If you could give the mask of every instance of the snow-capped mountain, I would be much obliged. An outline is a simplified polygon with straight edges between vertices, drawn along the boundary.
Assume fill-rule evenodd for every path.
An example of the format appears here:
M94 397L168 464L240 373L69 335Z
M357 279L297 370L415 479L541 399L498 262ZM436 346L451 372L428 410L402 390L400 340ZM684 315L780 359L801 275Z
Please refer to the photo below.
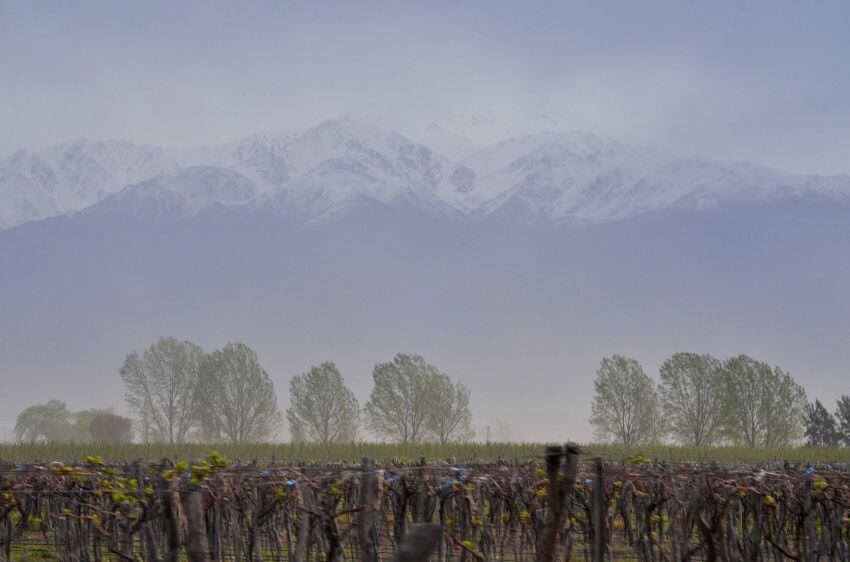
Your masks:
M474 216L500 215L531 222L548 221L565 221L573 223L602 223L669 209L707 209L738 201L755 201L795 196L850 197L850 176L813 176L785 174L752 164L726 164L701 158L679 158L659 151L632 146L586 133L546 133L509 140L476 152L460 163L449 176L449 183L455 190L448 193L458 206Z
M215 206L239 204L253 199L258 192L254 183L244 176L234 171L219 167L193 166L172 174L160 176L127 187L116 193L110 195L98 203L83 210L84 214L94 214L107 212L122 212L142 217L177 219L191 216Z
M742 201L763 201L791 197L850 197L850 176L789 175L752 164L727 164L697 157L685 158L580 132L528 134L472 151L472 146L452 151L449 157L391 130L348 119L328 120L306 131L274 135L258 134L223 145L174 150L127 143L77 141L36 150L19 150L0 163L0 229L92 207L89 213L106 210L148 215L156 212L172 218L195 214L214 205L260 207L311 222L345 215L365 202L411 207L430 214L466 217L471 220L499 219L513 222L587 224L603 223L660 211L711 208ZM432 132L443 136L445 131L435 127Z
M367 125L348 119L336 121L327 121L297 137L287 146L286 157L294 176L265 197L277 210L313 220L339 215L365 199L393 205L408 205L432 212L451 212L436 191L449 163L443 156L392 131Z
M19 150L0 162L0 228L10 227L22 223L76 211L94 204L125 186L159 175L176 171L180 167L169 152L161 148L115 141L99 142L78 140L35 150Z
M286 156L288 144L299 135L293 131L273 135L267 134L257 134L225 144L173 150L174 157L184 166L216 166L228 168L243 175L259 186L273 186L282 184L290 178L290 169Z

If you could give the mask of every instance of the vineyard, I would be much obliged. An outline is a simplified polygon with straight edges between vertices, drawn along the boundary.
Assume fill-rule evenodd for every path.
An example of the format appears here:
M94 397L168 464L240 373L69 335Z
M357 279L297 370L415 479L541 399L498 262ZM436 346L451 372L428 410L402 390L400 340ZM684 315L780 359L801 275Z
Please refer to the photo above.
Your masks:
M0 467L0 560L153 561L258 561L425 560L458 561L499 560L850 560L850 470L847 465L768 463L739 467L651 460L640 454L624 460L588 460L573 446L539 449L540 457L527 461L435 462L389 462L257 463L231 462L215 452L198 462L114 463L90 456L85 463L10 464Z

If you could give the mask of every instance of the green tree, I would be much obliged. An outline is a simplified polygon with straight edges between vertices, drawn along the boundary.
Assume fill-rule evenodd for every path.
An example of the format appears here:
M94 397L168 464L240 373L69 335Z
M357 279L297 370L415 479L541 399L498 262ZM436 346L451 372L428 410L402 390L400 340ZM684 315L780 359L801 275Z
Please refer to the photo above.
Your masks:
M133 421L129 418L112 413L107 411L99 413L92 418L89 423L89 432L92 440L101 443L124 443L131 442L133 437Z
M72 434L70 430L73 417L72 413L68 410L66 404L59 400L50 400L49 402L28 407L17 416L15 427L15 436L20 441L72 441Z
M850 396L842 395L837 401L837 407L835 415L837 422L837 429L840 439L844 445L850 447Z
M774 447L788 445L802 437L804 417L807 404L805 392L788 373L777 367L772 368L767 364L744 355L740 355L724 362L724 434L734 443L751 447Z
M373 370L373 388L365 407L367 425L379 437L406 443L416 443L430 438L429 425L432 415L432 379L440 374L438 369L427 362L420 355L399 353L389 363L377 363Z
M605 440L613 439L628 447L648 443L659 439L662 429L660 425L659 402L654 383L636 360L617 355L602 360L594 381L595 393L592 404L592 414L591 421L598 439Z
M325 362L297 376L290 381L290 406L286 411L292 437L295 442L313 441L323 443L355 441L360 422L359 404L353 392L348 388L335 364L331 362Z
M93 419L102 414L108 413L112 413L112 409L90 409L73 412L71 417L72 421L69 430L72 436L72 440L76 442L91 442L93 437L90 431L90 426Z
M710 356L691 353L677 353L663 363L660 369L660 379L659 392L663 409L671 432L680 442L699 447L712 445L718 436L722 420L723 392L723 375L722 362Z
M259 441L270 436L280 423L280 416L274 384L253 350L243 343L229 343L223 349L215 351L205 358L201 371L200 393L202 397L200 416L209 429L207 433L217 434L233 443L242 443Z
M465 441L471 439L474 433L471 426L472 416L469 404L470 398L470 390L460 382L454 383L445 373L437 373L430 377L429 392L432 397L427 426L430 434L441 444L456 441Z
M145 432L143 440L148 441L151 435L172 444L184 442L191 429L198 424L198 408L200 396L198 385L204 354L200 347L188 341L181 342L173 338L161 338L149 347L140 355L134 352L127 356L119 373L125 385L125 399L130 409L142 419Z
M822 404L817 398L813 403L807 404L805 416L805 427L806 445L812 447L833 447L837 446L839 439L839 434L836 425L835 419Z

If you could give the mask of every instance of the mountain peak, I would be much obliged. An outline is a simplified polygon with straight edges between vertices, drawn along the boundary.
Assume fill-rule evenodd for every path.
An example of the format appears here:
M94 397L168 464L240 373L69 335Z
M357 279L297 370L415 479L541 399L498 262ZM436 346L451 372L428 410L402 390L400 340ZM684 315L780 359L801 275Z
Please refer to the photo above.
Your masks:
M396 144L413 142L406 138L398 132L365 122L345 115L345 117L323 121L314 127L304 132L299 138L303 141L310 139L324 139L329 142L335 141L340 142L355 142L369 144Z

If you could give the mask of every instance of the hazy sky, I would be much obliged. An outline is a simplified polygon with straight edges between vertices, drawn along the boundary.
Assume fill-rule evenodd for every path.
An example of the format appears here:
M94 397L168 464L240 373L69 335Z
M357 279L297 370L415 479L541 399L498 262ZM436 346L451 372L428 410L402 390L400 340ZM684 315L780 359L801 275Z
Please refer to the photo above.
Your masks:
M850 6L845 2L467 2L136 2L0 2L0 153L78 137L115 138L169 145L223 142L255 131L272 131L309 125L326 116L374 115L388 123L421 124L453 115L461 121L471 115L493 119L492 136L522 129L541 115L554 116L563 128L582 128L628 141L731 160L753 160L790 171L850 172Z
M411 133L433 121L482 143L541 128L582 129L634 143L727 160L751 160L789 171L850 174L850 3L845 1L649 2L438 1L236 2L76 2L0 0L0 158L15 150L82 137L120 139L170 146L220 143L252 133L308 127L325 118L354 115ZM664 356L697 346L723 357L744 351L788 367L818 397L831 400L846 377L845 276L820 274L822 252L799 256L799 271L817 278L787 282L800 293L761 301L763 272L726 278L731 288L740 284L757 313L724 317L700 297L680 301L698 303L696 328L657 315L682 303L659 297L657 307L635 298L636 313L586 311L574 334L556 324L541 341L530 328L527 343L513 335L488 340L488 316L470 314L469 330L447 330L425 309L422 332L365 339L340 336L337 348L346 377L350 371L364 399L372 362L383 359L384 349L419 350L452 372L500 372L504 379L477 380L474 389L482 404L506 395L513 408L514 437L560 435L564 418L587 431L591 374L602 355L620 351L638 356L653 374ZM67 331L81 334L92 344L70 356L55 343L46 375L51 384L32 391L42 401L75 369L99 373L112 402L120 404L117 366L130 345L113 345L108 356L74 325ZM231 337L250 341L277 376L281 398L288 377L325 356L291 358L301 339L281 351L277 334L258 329L251 317L243 326L222 323ZM92 294L67 304L61 295L40 314L27 311L28 329L11 328L9 333L38 347L39 321L53 322L54 311L74 304L83 311L65 321L88 318L87 303L101 303L99 279L78 285ZM143 333L118 331L108 315L101 325L141 347L161 333L196 338L206 306L176 323L153 318ZM515 405L517 394L540 390L515 374L525 368L546 385L581 380L566 408L559 393L529 398L548 413L536 421ZM493 341L513 344L516 368L494 353L492 366L481 362ZM96 406L76 399L103 400L79 384L69 400L71 408ZM526 310L531 328L551 305ZM38 368L15 375L28 390ZM317 342L324 326L294 336ZM483 334L480 350L466 348L474 333ZM479 409L480 421L497 425L501 420ZM843 230L823 236L828 241L847 239ZM842 289L824 293L821 283L840 283ZM797 316L786 314L783 298L796 305ZM669 331L646 330L646 317ZM0 415L0 441L11 422ZM767 313L784 316L778 321L762 322ZM587 317L599 324L586 336ZM661 276L657 288L664 291L670 279ZM200 344L221 345L212 335ZM689 291L689 283L673 283L678 290ZM48 275L46 293L56 296ZM628 300L630 283L620 297Z

